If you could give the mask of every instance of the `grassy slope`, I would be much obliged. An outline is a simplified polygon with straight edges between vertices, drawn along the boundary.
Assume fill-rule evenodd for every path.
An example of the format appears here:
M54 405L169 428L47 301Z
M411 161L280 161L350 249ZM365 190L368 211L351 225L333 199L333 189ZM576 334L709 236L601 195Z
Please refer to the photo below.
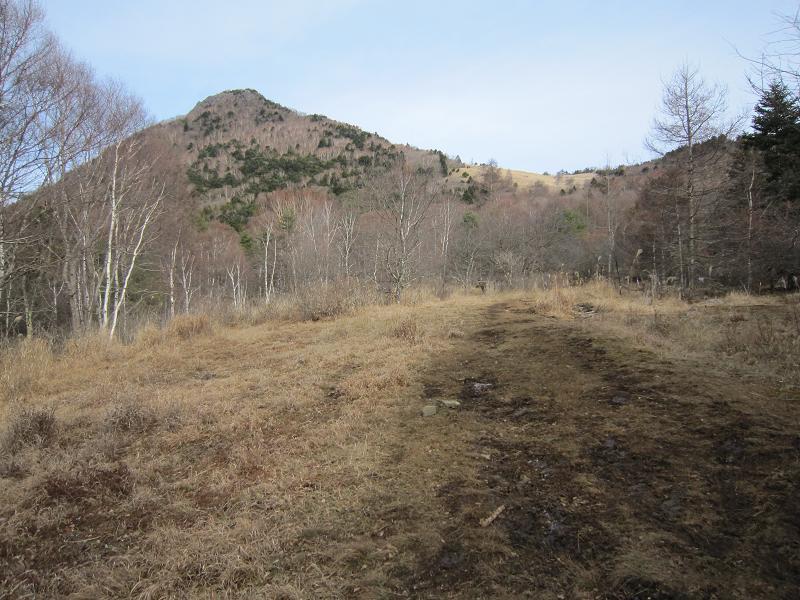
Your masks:
M573 175L568 174L563 176L547 175L542 174L516 170L511 170L512 180L521 188L530 188L538 182L553 189L568 188L575 184L579 189L586 183L591 180L594 174L590 173L586 173ZM462 174L465 172L475 180L481 180L484 167L478 166L465 166L452 174L448 177L448 181L455 183L465 180ZM501 167L500 170L502 176L505 176L507 170Z
M725 597L780 596L798 582L796 502L797 362L796 299L755 308L741 298L699 308L666 301L654 309L635 295L621 297L594 286L531 295L469 296L411 306L374 307L352 316L314 323L271 322L255 327L206 329L186 321L163 333L150 331L131 347L83 340L55 358L43 344L25 344L4 356L2 388L6 426L0 463L0 596L156 596L261 595L286 598L415 596L430 597L517 597L527 589L544 597L642 597L634 594L695 594L715 589ZM441 397L462 397L463 407L428 419L418 416L421 405ZM470 377L496 382L485 398L470 395ZM580 300L599 309L591 319L574 319L573 307ZM54 409L54 429L30 417L46 406ZM501 505L507 507L491 527L478 524ZM608 402L619 391L631 402L620 407Z

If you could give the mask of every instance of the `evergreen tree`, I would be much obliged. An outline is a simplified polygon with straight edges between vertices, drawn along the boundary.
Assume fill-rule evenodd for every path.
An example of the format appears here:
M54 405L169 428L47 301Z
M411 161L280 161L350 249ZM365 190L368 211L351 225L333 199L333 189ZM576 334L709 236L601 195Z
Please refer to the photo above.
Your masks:
M753 122L753 132L745 137L745 145L758 150L761 154L766 175L765 191L767 196L773 199L791 202L800 201L800 101L782 81L775 81L763 92L756 107Z

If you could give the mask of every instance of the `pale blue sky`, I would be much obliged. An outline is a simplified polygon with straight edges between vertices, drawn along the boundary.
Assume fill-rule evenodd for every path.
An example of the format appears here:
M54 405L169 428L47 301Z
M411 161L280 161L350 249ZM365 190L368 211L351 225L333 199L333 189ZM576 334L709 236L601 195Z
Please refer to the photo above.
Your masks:
M758 56L768 34L779 26L776 13L794 13L799 2L786 0L552 1L441 2L364 0L317 1L197 0L44 0L48 23L76 56L92 63L99 74L117 77L140 95L158 120L187 113L200 99L226 89L249 87L282 104L307 113L322 113L382 134L395 142L439 149L468 161L494 158L503 166L537 171L565 169L647 158L643 145L665 80L684 59L697 64L707 79L728 85L731 108L740 112L754 103L744 76L746 66L733 49Z

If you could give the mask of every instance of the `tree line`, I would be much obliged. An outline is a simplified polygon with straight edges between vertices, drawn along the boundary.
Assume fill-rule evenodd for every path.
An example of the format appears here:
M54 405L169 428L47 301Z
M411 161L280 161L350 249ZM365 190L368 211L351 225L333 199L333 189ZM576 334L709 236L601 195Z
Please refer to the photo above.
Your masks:
M674 292L687 297L734 288L754 292L797 287L800 261L800 96L800 76L781 47L757 63L756 108L746 119L730 119L724 88L706 82L697 69L686 63L665 83L661 105L646 143L659 157L642 165L610 165L557 176L555 187L539 183L524 189L492 160L473 177L440 152L413 159L398 147L379 161L364 161L357 185L334 191L313 179L334 163L311 155L291 154L291 165L313 165L274 185L249 186L231 200L227 188L248 174L236 171L242 163L268 182L280 157L259 153L223 156L232 168L210 188L228 202L220 209L197 203L198 188L209 188L208 177L188 174L173 152L188 123L152 127L142 102L117 82L98 79L89 66L73 58L44 27L42 10L31 0L0 0L0 333L8 337L39 332L77 333L99 329L110 337L133 331L139 318L168 319L181 312L235 310L272 305L280 296L325 304L365 294L399 302L409 287L422 282L443 294L454 287L518 287L578 283L596 276L655 295ZM221 141L198 155L214 158L234 147ZM797 21L787 18L787 31L800 41ZM275 127L277 118L256 123ZM347 128L348 139L364 142Z

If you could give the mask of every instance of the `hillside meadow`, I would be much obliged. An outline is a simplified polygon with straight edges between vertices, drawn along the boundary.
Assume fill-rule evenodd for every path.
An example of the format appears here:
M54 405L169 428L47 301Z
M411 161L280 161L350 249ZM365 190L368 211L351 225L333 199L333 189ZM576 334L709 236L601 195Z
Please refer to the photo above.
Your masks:
M203 314L179 316L166 327L146 326L129 345L89 335L57 344L38 339L10 342L0 356L0 597L273 597L277 598L502 597L667 598L718 590L718 597L741 598L767 588L779 596L797 582L798 554L791 497L797 469L789 433L762 438L754 428L700 465L652 468L647 458L669 450L669 460L706 460L702 452L676 453L676 445L639 454L635 445L672 432L671 418L691 419L707 400L720 394L743 415L770 419L776 432L797 425L800 326L797 295L756 298L737 294L690 305L673 298L655 300L599 282L583 286L508 293L456 293L443 300L418 289L402 305L368 305L312 320L296 305L239 322ZM632 506L648 501L635 493L620 505L609 504L617 476L638 487L669 479L675 512L659 524L644 520ZM737 507L763 526L757 532L740 518L706 517L714 491L695 491L696 482L716 480L723 471L740 479L750 501ZM735 531L741 542L715 537L717 548L686 549L682 531L694 521L695 535ZM736 557L752 553L751 564L733 578L725 544ZM747 470L749 452L760 453L767 480ZM672 392L678 405L638 406L647 397L665 403ZM733 433L727 425L700 437L705 441ZM631 511L611 516L603 506L629 506ZM438 407L435 416L420 416L425 405ZM727 418L719 406L704 419ZM669 435L692 436L685 424ZM619 475L603 471L622 459ZM682 555L683 570L666 562ZM585 438L592 450L572 447Z

